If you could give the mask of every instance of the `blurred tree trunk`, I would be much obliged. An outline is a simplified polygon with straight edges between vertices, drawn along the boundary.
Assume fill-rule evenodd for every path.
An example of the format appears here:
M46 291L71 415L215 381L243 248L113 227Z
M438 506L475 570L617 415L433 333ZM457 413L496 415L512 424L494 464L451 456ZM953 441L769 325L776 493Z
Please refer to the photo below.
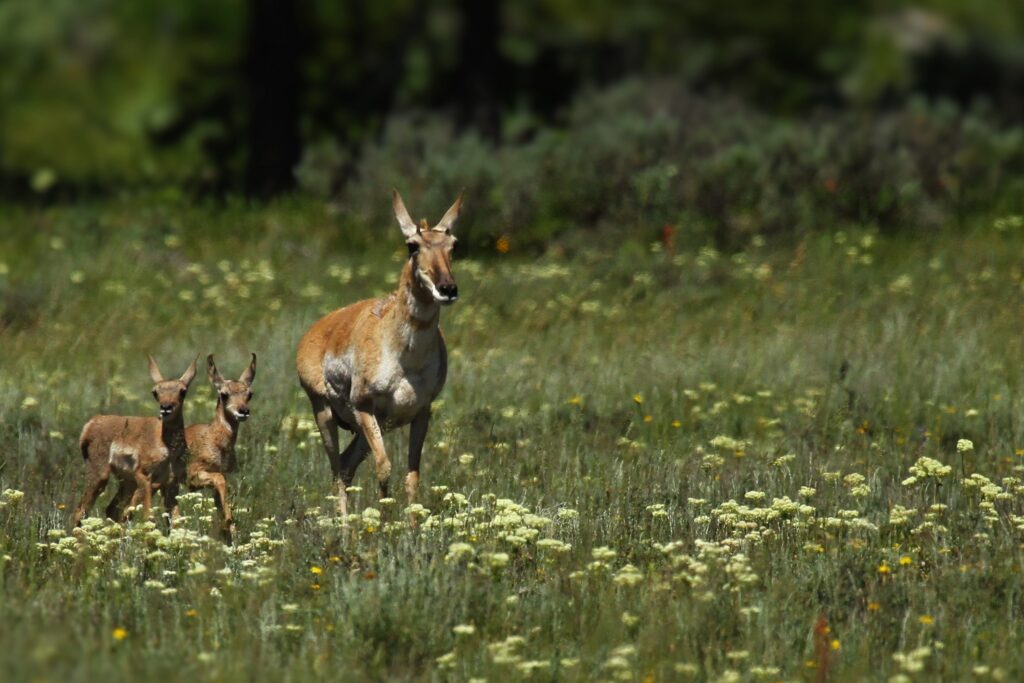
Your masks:
M249 0L246 66L248 93L248 116L246 190L250 196L268 196L291 188L294 183L293 170L300 157L299 113L301 92L299 65L301 52L296 2L292 0Z
M501 16L503 3L498 0L459 0L459 8L462 20L460 43L460 57L454 85L460 125L474 126L489 137L496 137L500 134L502 89L511 88L507 66L500 53L499 44L502 33Z

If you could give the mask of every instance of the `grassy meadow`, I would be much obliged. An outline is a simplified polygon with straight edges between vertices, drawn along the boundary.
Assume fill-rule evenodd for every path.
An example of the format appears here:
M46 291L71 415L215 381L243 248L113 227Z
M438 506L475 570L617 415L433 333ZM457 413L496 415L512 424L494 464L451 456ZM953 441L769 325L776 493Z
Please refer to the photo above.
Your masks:
M397 500L377 502L371 462L361 466L350 520L334 513L329 466L294 372L294 349L305 328L326 311L394 287L405 249L395 223L346 234L327 208L285 203L259 209L120 205L6 212L0 221L0 675L5 681L188 680L240 681L435 680L1020 680L1024 675L1020 635L1024 622L1024 428L1021 221L980 221L968 231L909 239L856 227L777 245L755 239L731 255L685 241L670 249L650 237L623 244L581 238L537 255L476 250L455 265L461 300L441 314L451 356L447 387L438 401L424 454L418 527L411 528L399 484L405 470L405 432L387 437ZM144 354L154 354L166 375L179 375L195 355L213 352L224 375L238 376L251 350L259 354L252 419L241 427L238 473L228 477L239 530L233 548L209 536L213 503L208 491L183 499L184 519L168 536L161 518L118 525L100 519L113 484L81 530L68 532L68 517L81 492L83 466L76 439L83 423L94 413L155 415ZM213 415L214 390L200 373L184 406L188 424Z

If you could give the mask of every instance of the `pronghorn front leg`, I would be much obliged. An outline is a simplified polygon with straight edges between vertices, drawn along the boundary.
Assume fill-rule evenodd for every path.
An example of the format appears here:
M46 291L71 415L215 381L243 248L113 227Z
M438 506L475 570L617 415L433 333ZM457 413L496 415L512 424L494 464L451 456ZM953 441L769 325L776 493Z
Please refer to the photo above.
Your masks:
M388 481L391 469L391 465L386 453L381 431L377 419L372 413L360 408L355 408L354 413L359 426L373 454L375 467L381 498L388 497Z
M191 484L192 488L213 488L214 502L221 519L220 524L215 527L227 545L231 545L234 533L236 529L228 500L228 492L225 478L222 474L213 472L199 471L194 474Z
M180 516L180 507L177 499L179 492L179 485L176 483L167 483L162 487L161 491L167 519L168 529L172 529Z
M415 502L419 479L420 462L423 448L428 429L431 413L428 406L416 416L411 424L410 429L408 460L408 472L405 482L405 488L410 505Z
M144 521L148 521L150 517L152 498L152 483L149 477L140 470L136 470L133 474L136 487L136 495L141 494L141 501L143 508L143 517Z

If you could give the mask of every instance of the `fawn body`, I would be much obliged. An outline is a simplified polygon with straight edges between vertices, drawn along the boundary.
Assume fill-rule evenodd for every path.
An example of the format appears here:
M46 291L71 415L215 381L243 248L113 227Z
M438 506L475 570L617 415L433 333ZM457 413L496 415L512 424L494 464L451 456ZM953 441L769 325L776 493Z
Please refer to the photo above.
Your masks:
M337 491L339 512L347 514L347 488L353 480L356 469L369 452L373 454L381 497L386 496L391 465L384 447L382 431L410 424L408 470L405 486L410 502L414 501L419 480L420 459L429 424L431 402L441 393L447 374L447 350L439 325L440 307L456 302L458 293L451 269L452 254L457 241L450 231L461 210L461 195L434 228L418 227L410 217L397 191L393 192L393 208L409 249L409 256L404 265L397 290L385 298L360 301L322 317L305 333L298 347L297 366L300 382L308 396L330 462ZM355 433L345 450L339 454L338 427Z
M147 518L150 512L153 485L160 486L166 508L172 515L176 514L177 483L183 480L186 448L185 426L182 411L188 388L196 373L195 359L179 379L164 380L154 359L149 357L149 372L154 383L153 395L159 405L159 417L130 417L106 415L93 416L84 426L79 442L86 469L86 487L72 518L72 526L78 526L106 485L112 474L118 478L119 488L106 509L107 516L118 521L123 519L126 504L130 501L140 500Z
M225 474L233 472L237 465L234 447L237 439L240 423L246 421L250 415L249 401L252 397L251 387L256 373L256 354L251 354L251 363L237 381L224 379L216 367L212 353L207 359L207 371L209 379L218 392L218 400L214 418L210 423L189 425L185 433L189 455L187 467L186 481L190 490L213 488L215 504L221 516L221 530L227 543L231 542L235 527L229 502Z

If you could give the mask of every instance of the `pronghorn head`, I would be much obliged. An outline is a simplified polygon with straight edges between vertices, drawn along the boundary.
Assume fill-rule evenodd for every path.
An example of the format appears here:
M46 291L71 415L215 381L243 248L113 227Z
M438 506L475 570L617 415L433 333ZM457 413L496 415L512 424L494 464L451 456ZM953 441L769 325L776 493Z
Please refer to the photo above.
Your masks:
M458 299L458 288L452 272L452 258L458 241L452 233L453 226L460 213L463 197L461 193L434 228L429 228L425 221L419 226L412 220L397 190L393 190L393 206L396 217L406 239L415 282L432 296L435 302L445 305L453 303Z
M256 367L256 354L251 352L251 361L238 380L226 380L216 367L213 354L209 355L207 359L207 374L212 384L218 392L219 400L223 405L225 411L239 421L246 421L250 415L249 402L253 396L251 387L255 377Z
M159 405L159 418L165 421L180 415L184 400L189 386L196 374L196 360L195 358L180 378L165 380L155 360L149 355L149 372L154 385L152 392Z

